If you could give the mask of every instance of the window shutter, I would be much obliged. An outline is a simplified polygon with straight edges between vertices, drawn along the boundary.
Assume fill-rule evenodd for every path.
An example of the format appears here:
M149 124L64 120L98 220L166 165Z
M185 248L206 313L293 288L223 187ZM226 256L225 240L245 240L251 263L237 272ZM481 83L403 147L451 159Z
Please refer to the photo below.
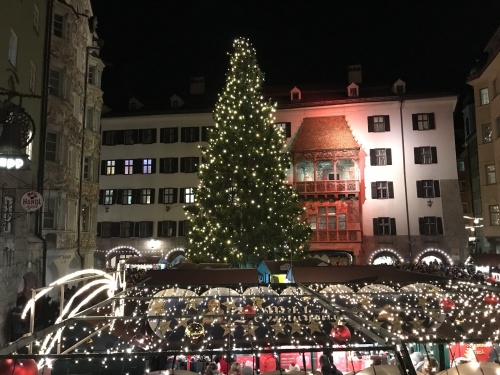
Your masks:
M428 114L429 120L429 129L435 129L435 118L434 113L430 113Z
M154 174L156 173L156 158L152 158L154 159L151 159L151 173Z
M172 158L173 160L173 173L177 173L179 170L179 159L177 158Z
M423 217L419 217L419 234L424 235L425 233L425 222Z
M123 190L121 189L117 189L116 192L116 202L114 203L118 204L122 204L123 202Z
M151 191L151 195L150 200L151 204L154 204L155 202L155 190L157 189L152 188Z
M165 173L165 158L160 158L159 161L159 173Z
M133 129L132 132L132 139L134 144L140 143L139 140L139 133L138 129Z
M179 221L178 226L178 235L180 236L184 236L184 221Z
M120 222L112 222L111 225L111 237L120 237Z
M116 204L117 202L117 195L118 191L117 189L113 189L112 196L111 204Z
M186 136L185 137L186 131L185 129L187 128L182 127L181 130L181 142L185 142Z
M389 198L394 198L394 190L393 183L392 181L388 181L388 194Z
M373 199L377 199L377 195L376 182L371 182L371 198Z
M185 203L185 188L180 188L180 197L179 202L181 203Z
M287 122L286 125L286 138L291 138L291 122Z
M120 131L115 131L115 144L124 144L125 131L123 130L118 130Z
M170 221L169 225L170 224L172 228L172 237L176 237L177 233L177 225L176 221Z
M424 198L423 185L423 181L416 181L417 195L418 198Z
M153 221L150 221L146 222L146 225L148 237L153 237Z
M118 159L120 160L116 160L115 165L115 170L116 174L124 174L124 168L125 160L123 159Z
M391 235L395 235L397 234L396 231L396 222L395 218L390 218L390 231Z
M195 159L194 172L198 172L199 168L200 161L200 157L195 157Z
M177 188L174 188L173 191L173 203L177 203Z
M157 141L157 130L158 129L154 128L152 130L152 143L156 143Z
M162 221L158 221L157 224L157 236L159 237L163 237L163 227L162 223L163 223Z
M392 151L389 147L387 150L386 148L386 155L387 165L392 165Z
M412 118L413 130L418 130L418 115L416 114L412 114Z
M142 165L143 159L133 159L133 174L142 174Z
M373 218L373 234L375 235L379 235L379 231L378 218Z
M137 143L144 143L143 141L144 131L143 129L139 129L138 134L139 142Z
M101 144L104 145L106 144L106 140L108 132L109 131L103 131L102 133Z
M132 192L132 204L140 204L141 202L141 189L133 189Z
M385 131L390 131L390 124L389 115L385 115L384 117Z
M443 225L442 218L440 217L436 217L437 234L443 234Z
M100 190L99 193L99 200L98 204L101 205L105 204L104 203L104 195L105 191L104 190Z
M134 222L132 223L131 224L131 228L133 228L132 236L135 237L139 237L140 235L140 222ZM133 227L132 225L133 223Z
M421 160L420 157L421 153L420 151L420 147L414 147L414 160L415 164L421 164Z
M101 237L101 233L102 231L101 226L102 228L101 222L98 222L97 225L97 237Z
M378 165L376 163L376 158L375 151L374 149L370 149L370 165L372 166L374 166Z
M103 160L101 162L101 168L100 166L101 170L100 173L102 175L106 175L106 162L107 161Z
M176 127L175 126L174 138L174 142L178 142L179 140L178 128Z
M435 180L433 181L434 185L434 197L440 197L440 184L439 180Z
M367 117L368 123L368 132L374 132L374 120L373 116L369 116Z
M432 163L436 163L436 164L438 163L437 154L437 148L435 147L431 147L431 153L432 159Z
M158 203L164 203L164 194L165 190L164 188L160 188L159 191Z
M166 130L165 128L161 128L160 131L160 143L165 143L165 134Z
M186 171L185 165L186 161L187 158L185 157L181 157L180 160L180 171L181 173Z

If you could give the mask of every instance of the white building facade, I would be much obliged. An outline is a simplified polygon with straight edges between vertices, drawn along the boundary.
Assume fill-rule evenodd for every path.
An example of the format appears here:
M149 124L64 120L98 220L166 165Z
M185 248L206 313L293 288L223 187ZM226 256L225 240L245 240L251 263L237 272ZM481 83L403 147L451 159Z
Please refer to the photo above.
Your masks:
M297 189L306 208L306 215L313 231L310 244L311 255L325 258L336 264L368 264L383 260L390 262L415 262L431 255L448 263L463 259L467 243L457 177L454 143L453 114L456 97L449 95L409 95L404 92L404 82L399 81L376 96L364 95L362 84L352 83L347 90L307 91L297 87L285 92L274 91L268 95L279 103L275 121L286 133L293 159L287 178ZM182 107L161 114L131 113L124 116L109 116L102 119L103 140L101 162L100 196L98 214L98 250L109 266L114 266L119 259L134 255L165 255L186 245L185 236L189 229L183 206L194 202L200 146L206 143L206 129L214 125L211 113L182 112Z

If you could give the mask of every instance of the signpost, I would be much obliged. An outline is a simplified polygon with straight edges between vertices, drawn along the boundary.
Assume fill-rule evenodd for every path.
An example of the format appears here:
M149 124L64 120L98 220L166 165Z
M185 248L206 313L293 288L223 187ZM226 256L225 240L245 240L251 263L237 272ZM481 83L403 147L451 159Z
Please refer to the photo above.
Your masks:
M32 212L36 211L42 207L44 201L42 195L36 191L31 190L33 191L26 191L21 198L21 205L24 210L28 212Z

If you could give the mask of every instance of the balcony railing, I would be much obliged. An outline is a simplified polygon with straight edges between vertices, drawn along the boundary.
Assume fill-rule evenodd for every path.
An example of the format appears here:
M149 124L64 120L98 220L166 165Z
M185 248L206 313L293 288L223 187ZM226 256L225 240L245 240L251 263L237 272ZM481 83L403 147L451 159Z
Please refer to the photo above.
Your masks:
M345 243L352 242L361 242L361 230L313 230L310 238L310 242L341 242Z
M314 181L294 182L293 185L298 193L317 193L340 192L359 192L359 180L326 180L324 181Z

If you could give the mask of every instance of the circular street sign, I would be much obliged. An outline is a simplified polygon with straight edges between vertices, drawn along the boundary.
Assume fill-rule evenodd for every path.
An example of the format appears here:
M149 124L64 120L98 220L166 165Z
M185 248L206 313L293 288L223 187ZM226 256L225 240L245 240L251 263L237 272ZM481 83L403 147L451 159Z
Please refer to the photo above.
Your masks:
M21 205L24 210L28 212L32 212L36 211L42 207L43 203L43 198L41 194L36 191L26 191L21 198Z

